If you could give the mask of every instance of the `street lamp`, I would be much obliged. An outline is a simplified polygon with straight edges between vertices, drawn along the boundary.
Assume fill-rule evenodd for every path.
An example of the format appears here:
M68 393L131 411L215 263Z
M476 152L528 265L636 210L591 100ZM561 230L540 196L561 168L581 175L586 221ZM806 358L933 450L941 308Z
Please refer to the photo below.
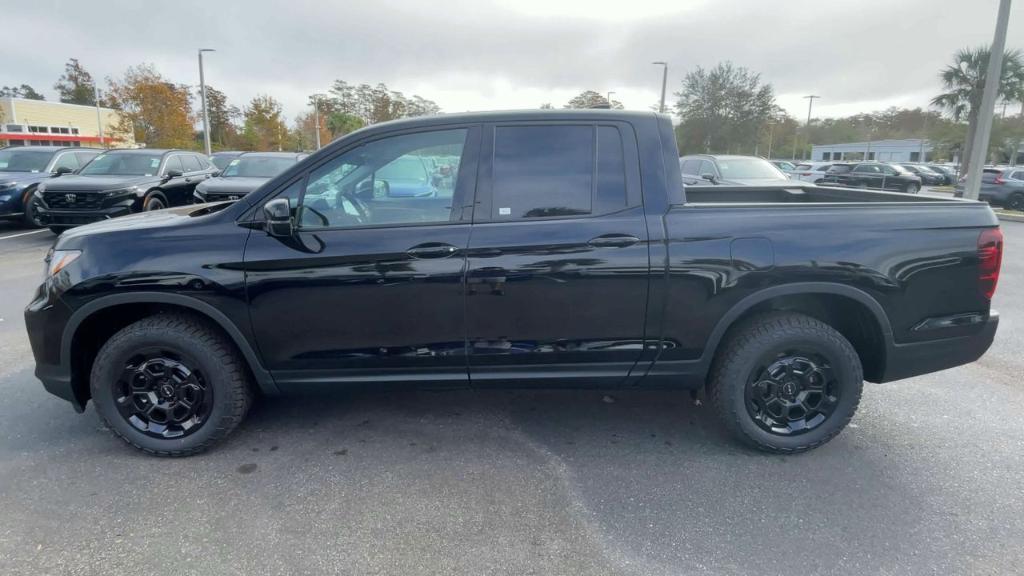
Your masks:
M659 109L659 113L665 113L665 99L666 95L667 75L668 63L663 61L652 62L653 65L659 65L663 66L663 77L662 82L660 104Z
M210 132L207 106L207 102L203 63L203 53L216 51L213 49L206 48L198 50L198 56L200 80L201 95L203 122L205 151L208 156L212 153L211 146Z
M315 125L315 143L317 151L321 148L321 144L319 106L320 98L325 95L318 93L310 96L313 102Z
M806 126L807 138L807 144L810 145L810 132L811 112L814 99L822 98L820 96L814 95L809 95L802 97L809 100L807 122Z

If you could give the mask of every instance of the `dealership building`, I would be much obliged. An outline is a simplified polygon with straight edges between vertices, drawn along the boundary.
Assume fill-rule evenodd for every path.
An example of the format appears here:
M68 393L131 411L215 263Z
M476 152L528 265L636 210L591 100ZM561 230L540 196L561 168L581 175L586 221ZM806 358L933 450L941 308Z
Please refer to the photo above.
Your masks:
M854 161L875 160L885 162L918 162L931 160L932 147L928 140L916 139L888 139L882 140L812 146L811 160L818 161L826 161L847 160Z
M9 97L0 97L0 145L23 146L47 146L136 147L132 134L119 134L116 130L121 118L117 111L109 108Z

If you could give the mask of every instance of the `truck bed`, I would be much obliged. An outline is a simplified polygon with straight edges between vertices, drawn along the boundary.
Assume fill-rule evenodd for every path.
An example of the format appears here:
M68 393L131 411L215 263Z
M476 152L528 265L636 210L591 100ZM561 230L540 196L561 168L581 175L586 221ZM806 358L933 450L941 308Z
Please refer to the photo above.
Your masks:
M960 200L893 192L883 192L848 188L826 187L795 183L793 185L769 186L688 186L684 190L686 204L738 204L821 203L942 203L948 204L965 202Z

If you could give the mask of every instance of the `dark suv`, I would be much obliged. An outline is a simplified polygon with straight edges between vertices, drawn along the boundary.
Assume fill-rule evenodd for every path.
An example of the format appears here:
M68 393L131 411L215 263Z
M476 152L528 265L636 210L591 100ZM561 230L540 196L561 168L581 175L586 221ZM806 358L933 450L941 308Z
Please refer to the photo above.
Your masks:
M887 164L873 161L856 164L848 173L828 173L821 184L902 192L915 194L921 190L921 178L899 165L895 164Z
M217 176L201 183L195 188L194 201L199 203L219 201L234 201L254 190L307 156L305 153L283 152L251 152L239 155L223 167Z
M40 222L58 234L70 227L128 214L188 204L197 185L214 174L216 169L207 157L198 153L180 150L112 150L96 157L75 175L40 184L35 192Z
M15 146L0 149L0 219L21 219L27 226L36 227L41 226L38 211L34 209L37 201L33 196L36 187L45 180L74 172L86 164L103 150L90 148L70 147Z

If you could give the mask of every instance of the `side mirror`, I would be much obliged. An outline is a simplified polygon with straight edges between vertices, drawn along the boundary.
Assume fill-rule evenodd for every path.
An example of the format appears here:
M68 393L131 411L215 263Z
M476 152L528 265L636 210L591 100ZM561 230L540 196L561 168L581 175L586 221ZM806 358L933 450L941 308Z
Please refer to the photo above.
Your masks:
M182 177L184 173L180 170L174 169L169 169L165 174L164 179L167 180Z
M294 221L292 217L290 204L288 198L279 198L267 202L263 207L263 211L266 222L266 231L270 236L279 237L290 237L294 235L295 229Z
M222 171L220 170L215 170L211 173L211 177L218 177L221 175Z
M53 172L54 176L61 176L61 175L73 173L74 171L73 169L67 166L61 166L56 168Z
M714 184L718 183L716 178L713 174L709 173L706 173L701 175L702 179L710 182Z

